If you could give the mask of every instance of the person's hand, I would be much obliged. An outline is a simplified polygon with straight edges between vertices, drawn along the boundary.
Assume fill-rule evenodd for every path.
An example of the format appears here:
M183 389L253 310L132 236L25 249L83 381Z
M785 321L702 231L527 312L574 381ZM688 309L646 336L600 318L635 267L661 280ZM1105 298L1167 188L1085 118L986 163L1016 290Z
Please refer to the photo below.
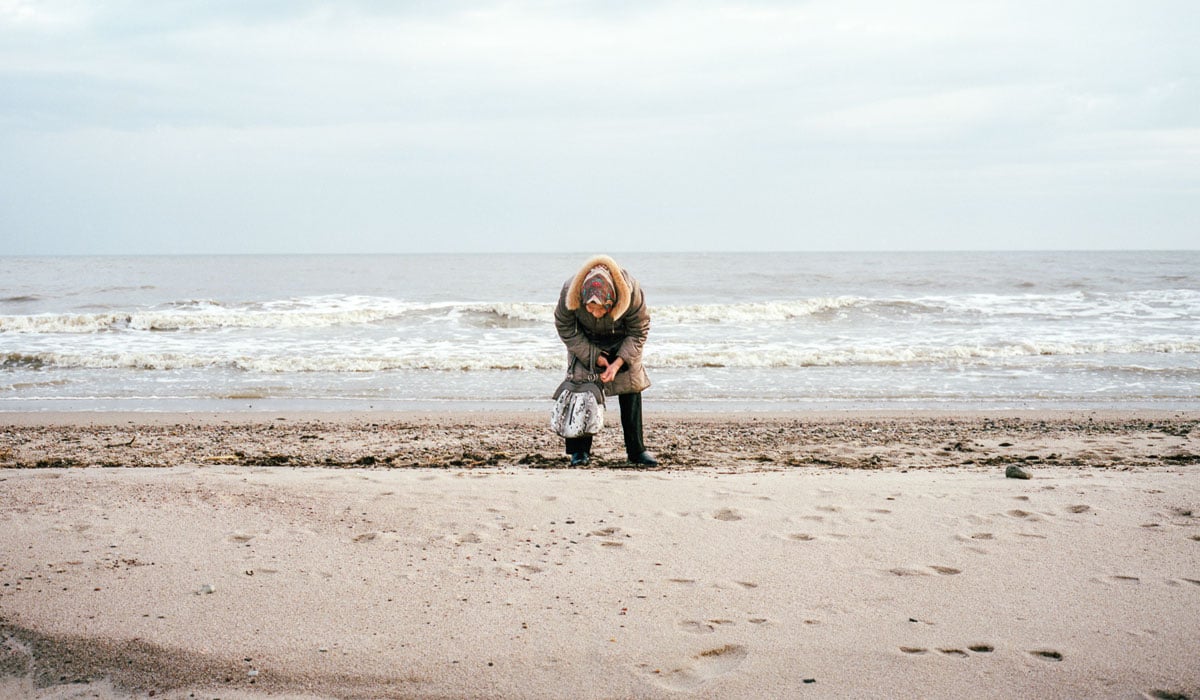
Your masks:
M610 383L615 377L620 368L623 364L623 359L619 357L611 362L604 361L606 368L600 378L603 383Z
M601 355L597 357L596 363L599 367L603 368L607 368L609 366L609 362L605 356Z

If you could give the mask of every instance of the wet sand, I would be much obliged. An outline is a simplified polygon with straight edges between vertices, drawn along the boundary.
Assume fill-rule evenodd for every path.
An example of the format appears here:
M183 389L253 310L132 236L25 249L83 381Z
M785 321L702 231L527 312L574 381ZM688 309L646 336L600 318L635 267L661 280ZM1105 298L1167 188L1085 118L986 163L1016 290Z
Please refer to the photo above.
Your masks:
M570 470L542 415L65 414L0 416L0 696L67 697L689 697L1200 697L1200 415L1174 412L1010 412L961 414L647 415L647 443L664 463L657 470L631 469L624 463L618 427L601 435L591 468ZM1032 478L1005 478L1017 466Z
M730 416L680 413L646 416L646 442L667 470L713 469L758 471L775 468L812 467L935 469L956 466L996 467L1010 464L1115 468L1198 464L1195 431L1200 415L1173 411L1108 412L1060 412L934 413L930 412L761 414ZM560 440L548 431L546 415L498 412L459 414L274 414L270 413L194 414L151 413L0 414L0 467L140 467L229 465L416 468L567 467ZM618 424L597 437L592 469L626 467Z

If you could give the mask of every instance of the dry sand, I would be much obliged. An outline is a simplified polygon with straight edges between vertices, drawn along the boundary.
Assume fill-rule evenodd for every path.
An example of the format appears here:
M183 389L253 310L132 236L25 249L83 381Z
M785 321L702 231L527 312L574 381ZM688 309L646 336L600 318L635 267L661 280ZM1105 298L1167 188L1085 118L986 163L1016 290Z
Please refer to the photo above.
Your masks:
M660 470L621 469L619 428L600 436L594 468L572 471L538 415L0 415L0 670L0 696L55 698L468 697L676 698L855 697L1200 697L1200 416L1191 413L934 414L800 414L733 418L647 415L648 442L664 461ZM1028 470L1031 480L1004 478L1010 465Z

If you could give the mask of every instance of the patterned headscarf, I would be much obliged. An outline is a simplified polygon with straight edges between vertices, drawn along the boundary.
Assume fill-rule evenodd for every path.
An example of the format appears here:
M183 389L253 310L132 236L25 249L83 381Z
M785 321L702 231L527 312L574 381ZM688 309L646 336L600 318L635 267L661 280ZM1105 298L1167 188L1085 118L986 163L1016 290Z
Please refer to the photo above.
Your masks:
M597 303L607 308L611 308L616 300L615 289L610 270L602 265L598 265L589 270L582 285L580 297L584 306L593 303Z

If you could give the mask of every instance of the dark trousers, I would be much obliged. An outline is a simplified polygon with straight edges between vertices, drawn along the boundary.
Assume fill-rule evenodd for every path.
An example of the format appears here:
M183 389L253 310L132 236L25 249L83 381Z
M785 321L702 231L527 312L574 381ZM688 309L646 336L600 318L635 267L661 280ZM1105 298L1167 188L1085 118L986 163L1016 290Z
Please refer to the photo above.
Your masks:
M621 420L627 457L636 457L645 451L643 439L642 412L641 393L619 394L618 401L620 408ZM574 438L566 438L566 454L572 454L591 451L593 435Z

